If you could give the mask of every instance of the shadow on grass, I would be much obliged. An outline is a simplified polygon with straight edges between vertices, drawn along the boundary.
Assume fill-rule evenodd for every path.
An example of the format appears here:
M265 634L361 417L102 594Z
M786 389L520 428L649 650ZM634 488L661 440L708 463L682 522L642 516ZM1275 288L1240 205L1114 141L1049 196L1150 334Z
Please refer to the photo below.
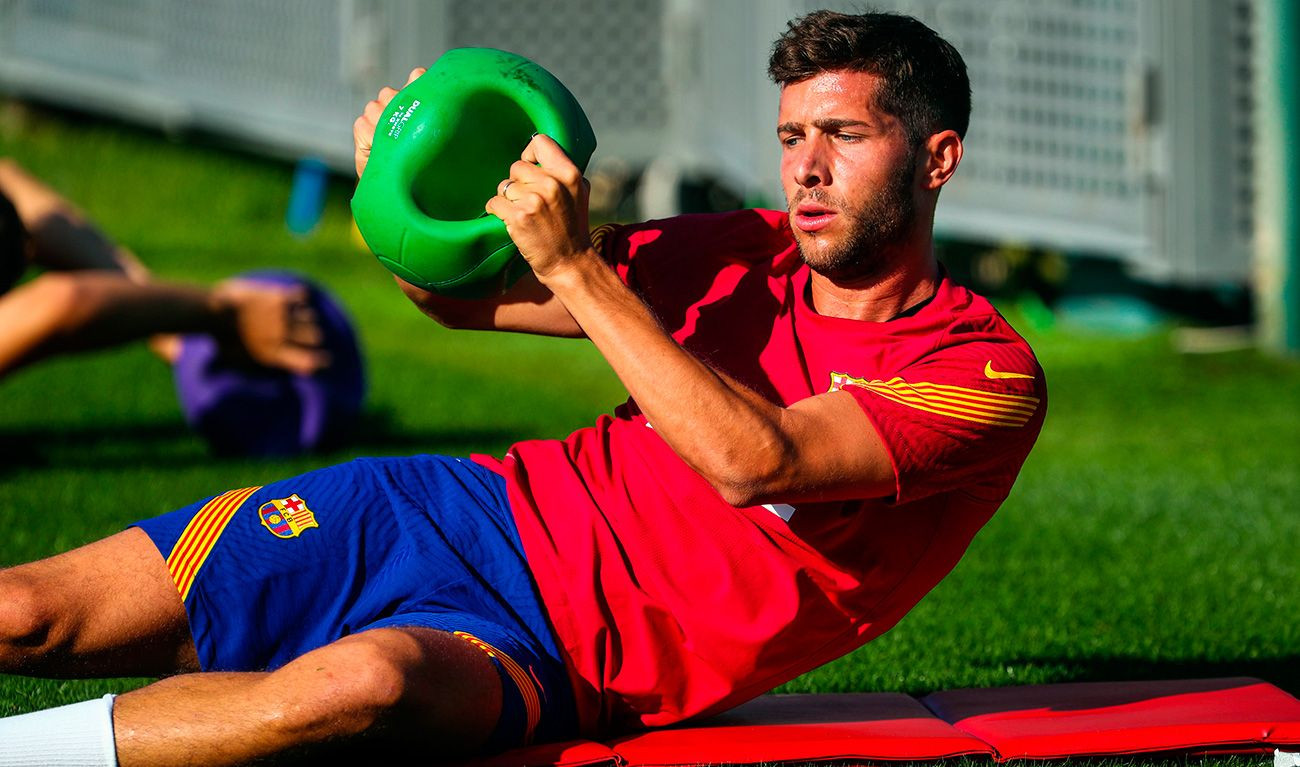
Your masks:
M479 450L492 443L517 441L522 438L523 428L507 428L498 426L451 431L426 428L413 428L409 425L398 423L391 410L371 410L363 414L344 447L384 450L395 452L465 450Z
M1276 657L1208 660L1196 659L1170 660L1154 660L1142 657L1118 656L1103 656L1087 658L1047 657L1020 658L1006 662L1012 665L1026 665L1051 670L1049 682L1127 681L1253 677L1269 682L1293 695L1300 696L1300 653Z
M149 466L178 468L210 466L224 457L215 456L196 441L193 433L183 422L170 420L105 423L67 427L0 429L0 477L18 472L46 468L71 469L129 469ZM520 430L497 428L449 431L415 428L397 423L389 412L366 412L348 439L319 453L327 459L347 460L350 454L395 455L428 452L459 454L485 451L518 438Z
M143 458L154 456L162 463L171 463L181 456L183 443L190 438L190 432L182 423L160 422L106 423L68 427L0 429L0 475L23 470L51 467L69 467L74 468L116 466L126 464L138 466Z

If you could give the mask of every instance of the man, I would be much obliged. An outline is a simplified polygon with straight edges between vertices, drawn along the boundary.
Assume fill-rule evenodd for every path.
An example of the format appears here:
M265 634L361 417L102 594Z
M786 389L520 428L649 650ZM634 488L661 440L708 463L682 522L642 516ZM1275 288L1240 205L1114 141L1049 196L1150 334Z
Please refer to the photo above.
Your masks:
M168 334L191 332L211 333L221 339L229 351L261 364L305 375L321 368L328 360L320 348L320 331L304 291L232 279L210 289L157 281L128 250L108 239L72 204L11 159L0 157L0 379L27 365L55 355L98 349L152 337L153 350L170 363L179 352L180 339ZM44 273L14 289L29 265L43 268Z
M926 27L903 16L818 13L795 22L774 49L769 72L782 87L778 127L789 212L749 211L587 231L585 182L553 140L537 135L485 206L506 225L533 273L504 298L476 303L447 299L402 286L421 308L448 325L588 337L633 395L627 404L565 440L517 443L504 458L363 460L259 488L232 491L71 553L0 574L0 668L31 673L162 673L191 670L115 699L38 713L23 733L76 732L104 747L110 714L120 764L230 764L332 744L417 745L437 756L670 723L728 708L866 642L889 628L949 571L1007 493L1042 424L1044 377L1029 348L984 300L951 283L933 257L931 226L937 196L961 160L970 96L961 57ZM358 173L363 172L376 119L395 91L386 88L356 122Z

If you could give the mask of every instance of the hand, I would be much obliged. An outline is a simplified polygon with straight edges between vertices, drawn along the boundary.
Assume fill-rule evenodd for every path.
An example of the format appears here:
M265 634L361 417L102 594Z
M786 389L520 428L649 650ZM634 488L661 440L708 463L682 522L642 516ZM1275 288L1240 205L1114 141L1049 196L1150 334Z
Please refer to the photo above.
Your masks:
M266 367L280 368L296 374L307 375L327 366L330 361L328 353L321 347L324 339L317 315L308 302L308 291L304 285L274 285L236 278L219 283L211 292L211 302L228 326L228 332L217 335L226 353Z
M353 129L357 177L360 178L367 163L378 122L384 110L399 90L386 86L379 91L377 98L367 103L363 109L362 113L354 122ZM407 85L425 73L426 68L416 67L408 76Z
M560 146L548 136L536 134L524 150L519 161L512 164L509 177L498 185L496 195L487 201L485 210L503 221L511 238L538 278L544 282L553 272L592 247L588 229L590 185Z

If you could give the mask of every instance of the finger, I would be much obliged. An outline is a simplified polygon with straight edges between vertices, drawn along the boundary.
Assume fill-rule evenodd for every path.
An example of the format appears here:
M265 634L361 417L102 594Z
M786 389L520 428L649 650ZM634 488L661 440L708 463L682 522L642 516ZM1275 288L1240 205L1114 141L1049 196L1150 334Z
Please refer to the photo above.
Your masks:
M540 206L540 199L537 195L521 194L512 200L501 196L494 196L487 201L484 208L486 212L501 220L506 224L508 231L513 221L517 222L521 216L536 212Z
M359 149L363 146L368 149L371 143L374 132L375 126L374 122L369 120L364 116L360 116L354 121L353 132L354 143Z
M498 193L505 188L507 182L512 182L516 184L531 185L546 183L554 177L548 169L523 160L517 160L511 164L507 178L498 185ZM516 188L517 192L521 190Z
M407 84L409 84L417 79L425 73L427 69L423 67L417 67L412 69L407 79Z
M174 334L154 335L148 343L150 349L158 356L169 364L174 365L179 357L182 346L181 336Z
M275 299L281 302L281 310L286 318L292 320L301 313L305 316L311 316L315 314L309 302L310 296L308 288L301 284L280 285L263 283L255 281L244 281L240 278L236 278L241 286L245 287L251 292L255 292Z
M504 222L505 218L509 211L510 201L503 197L498 195L490 198L485 204L485 211Z
M290 311L287 337L291 342L298 345L312 347L320 345L324 339L324 333L320 323L318 314L309 305L297 305Z
M537 133L532 138L521 155L521 159L527 162L545 165L562 161L568 161L568 157L564 150L555 140L543 133Z
M315 310L308 301L306 295L301 296L289 296L293 301L289 308L291 318L297 321L314 321L316 314Z
M378 122L388 102L388 101L371 100L363 109L362 116L373 124Z
M521 160L526 163L539 165L564 184L573 186L578 184L582 176L581 172L568 156L560 145L547 135L539 133L533 137L521 155Z
M361 113L354 122L354 135L368 135L373 134L374 130L383 111L384 107L380 102L373 100L364 105Z
M389 86L385 86L380 89L376 100L381 106L386 106L398 92L398 90Z
M328 366L333 360L327 351L289 346L284 346L276 355L274 361L275 365L300 375L309 375Z
M516 183L514 179L508 178L502 181L497 185L496 192L497 196L508 198L507 191L512 184Z
M538 164L536 145L538 137L545 134L536 133L530 140L521 154L521 160L531 164Z
M547 169L518 160L511 168L511 178L514 183L509 186L509 193L502 195L518 206L528 208L542 200L553 201L575 198L576 192L558 179Z
M249 278L236 276L222 280L214 286L214 290L230 295L241 296L252 293L273 294L283 293L287 286L261 283Z
M377 101L371 101L363 108L362 113L354 122L353 130L354 142L358 149L364 149L368 151L373 142L373 137L376 132L379 120L385 107Z
M553 178L551 169L520 160L513 163L510 169L510 178L518 183L535 185L544 183Z
M304 285L285 286L284 296L287 316L291 322L302 324L316 323L318 319L318 314L311 302L311 296L308 288Z
M289 342L296 346L311 349L315 349L321 346L324 340L324 334L319 325L312 323L307 324L296 324L290 327L287 336Z
M375 131L375 127L374 123L367 120L363 117L359 117L354 123L353 130L354 145L358 154L363 153L368 154L371 147Z

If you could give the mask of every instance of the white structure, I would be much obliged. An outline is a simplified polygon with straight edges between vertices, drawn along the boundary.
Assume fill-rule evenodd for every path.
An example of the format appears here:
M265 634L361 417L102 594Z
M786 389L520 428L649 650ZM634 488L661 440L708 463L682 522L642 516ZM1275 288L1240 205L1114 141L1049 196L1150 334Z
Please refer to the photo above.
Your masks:
M600 143L596 161L648 168L641 197L645 215L673 213L679 180L695 175L716 178L748 198L780 202L774 121L777 92L764 75L770 45L792 17L817 7L854 8L844 0L125 0L0 0L0 89L169 128L193 127L227 134L285 158L319 156L342 171L351 167L351 120L382 83L402 82L411 65L431 61L448 48L469 45L505 48L535 59L568 85L588 112ZM967 60L976 97L966 162L940 204L938 228L946 236L1115 256L1153 279L1192 285L1245 282L1249 276L1251 225L1251 0L877 0L873 5L916 15L953 42Z

